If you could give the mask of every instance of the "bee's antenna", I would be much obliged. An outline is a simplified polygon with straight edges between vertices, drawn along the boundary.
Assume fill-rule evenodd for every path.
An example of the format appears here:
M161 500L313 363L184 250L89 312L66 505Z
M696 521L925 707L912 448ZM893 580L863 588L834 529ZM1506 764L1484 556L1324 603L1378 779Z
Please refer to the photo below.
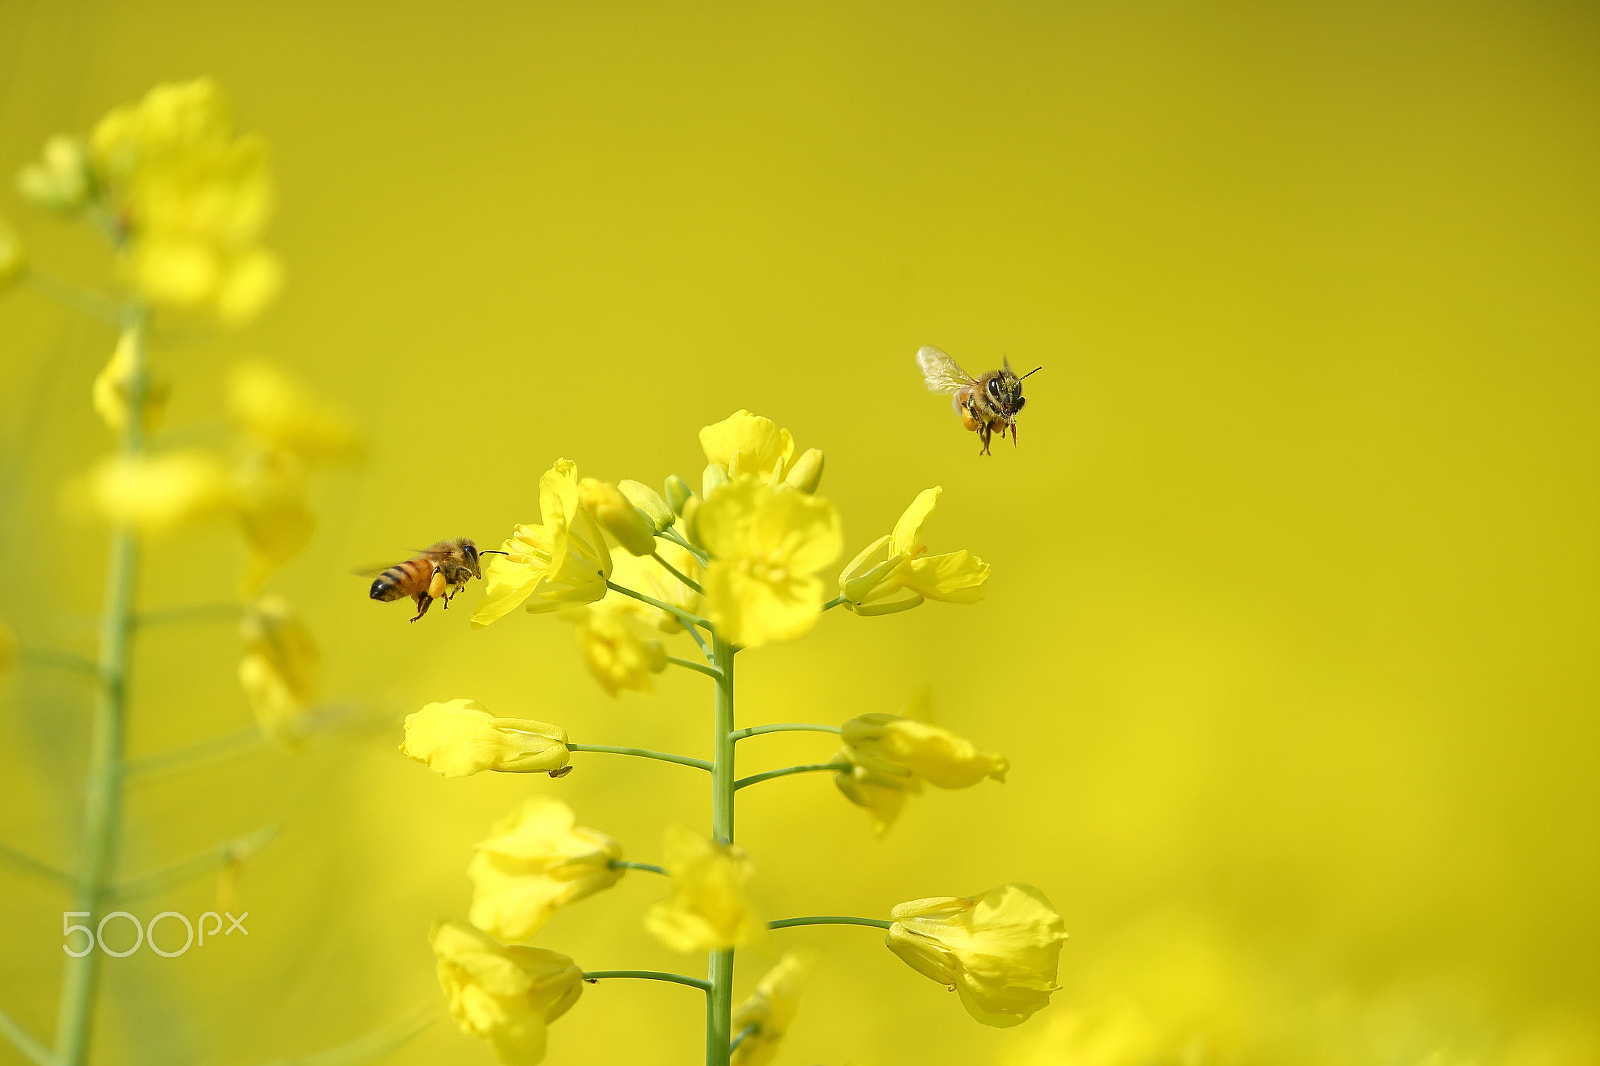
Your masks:
M508 552L497 550L479 550L478 555L489 554L493 554L508 555Z
M1042 369L1042 366L1034 368L1035 369L1030 371L1026 374L1019 376L1019 381L1037 372Z

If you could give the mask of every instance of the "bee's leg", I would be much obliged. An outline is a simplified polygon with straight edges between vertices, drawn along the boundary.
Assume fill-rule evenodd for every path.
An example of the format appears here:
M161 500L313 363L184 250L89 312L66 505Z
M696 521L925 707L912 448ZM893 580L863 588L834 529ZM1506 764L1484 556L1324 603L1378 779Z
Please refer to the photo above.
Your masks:
M414 594L418 607L417 614L409 621L414 622L425 616L434 598L426 592Z
M990 450L991 428L987 422L981 422L977 429L982 445L979 455L986 455L990 454Z

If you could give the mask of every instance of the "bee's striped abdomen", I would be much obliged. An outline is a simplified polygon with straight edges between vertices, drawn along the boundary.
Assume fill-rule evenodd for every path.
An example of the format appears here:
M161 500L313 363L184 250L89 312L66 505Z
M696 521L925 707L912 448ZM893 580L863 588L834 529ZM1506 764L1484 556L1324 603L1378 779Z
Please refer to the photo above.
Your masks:
M369 594L373 600L388 601L426 591L433 572L433 565L423 557L417 557L395 565L382 573L373 581Z

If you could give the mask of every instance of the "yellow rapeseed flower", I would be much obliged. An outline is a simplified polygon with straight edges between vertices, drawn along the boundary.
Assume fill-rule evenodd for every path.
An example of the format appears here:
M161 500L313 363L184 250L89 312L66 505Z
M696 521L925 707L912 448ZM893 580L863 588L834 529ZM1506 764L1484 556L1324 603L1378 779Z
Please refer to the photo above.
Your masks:
M612 572L612 560L600 528L579 502L575 463L560 458L540 479L540 506L543 525L518 525L512 537L503 543L504 556L492 556L484 569L485 597L472 617L473 628L487 626L532 596L528 611L539 612L600 600L607 592L606 582Z
M642 625L635 612L624 605L630 600L613 593L597 603L565 612L576 625L576 640L588 669L609 695L615 696L624 689L649 694L653 692L652 676L664 670L667 664L666 652L659 640L642 635Z
M293 454L276 451L257 451L246 456L234 473L236 516L247 547L247 558L240 586L245 595L254 595L277 568L304 548L310 541L315 525L306 490L304 466Z
M700 612L700 595L676 576L668 571L654 558L622 555L614 558L613 583L693 614ZM612 590L602 602L604 606L628 613L665 633L678 633L683 627L677 615ZM701 563L689 550L669 541L659 541L657 549L659 556L680 573L698 583L701 575Z
M64 214L75 213L88 202L96 184L90 165L87 145L79 138L66 135L54 135L45 142L39 161L27 165L17 175L16 187L22 197L37 206Z
M676 824L667 832L664 865L671 877L672 896L651 906L645 914L645 927L670 948L679 952L716 951L754 944L764 939L767 927L746 892L754 870L744 850L707 840Z
M780 428L769 419L741 409L719 423L705 427L700 431L699 439L708 462L731 479L751 476L776 483L783 480L794 460L794 442L788 430Z
M650 487L634 480L625 479L618 483L618 488L628 500L648 518L656 532L664 531L675 523L676 516L672 508L662 496Z
M226 402L229 417L259 450L289 452L305 463L351 459L360 453L360 439L348 417L279 369L265 362L248 362L235 367L228 378Z
M437 960L438 977L455 1021L466 1034L489 1041L498 1060L508 1066L535 1066L544 1059L548 1024L566 1012L578 999L583 989L582 972L571 958L551 951L525 946L503 946L470 924L456 920L436 921L429 938Z
M116 108L98 123L90 138L90 157L97 191L128 237L123 246L123 268L133 286L152 303L187 310L211 310L227 321L247 321L273 299L282 283L278 259L258 244L271 212L274 193L266 143L257 135L236 135L228 103L215 82L204 78L189 82L155 86L137 103Z
M965 604L978 603L985 595L989 566L966 550L930 557L921 536L921 527L936 505L943 488L935 487L921 492L898 520L892 533L871 543L848 564L840 576L839 586L847 608L861 615L889 614L917 606L927 599Z
M849 763L851 768L835 775L836 786L854 803L870 811L877 834L882 835L899 815L906 796L919 792L923 782L945 789L967 788L989 778L1003 782L1010 763L1003 755L981 752L967 740L928 721L930 696L926 687L914 695L901 716L873 712L845 722L840 734L845 746L834 758Z
M697 538L713 557L706 569L703 583L709 619L729 642L748 647L797 638L813 627L823 603L824 583L815 573L834 560L842 547L839 516L829 501L788 488L774 488L754 478L742 478L708 496L695 515L693 525Z
M491 837L478 843L467 873L475 889L469 916L473 924L504 941L524 941L533 937L558 908L613 886L625 872L609 864L622 858L621 846L596 830L576 827L574 812L560 801L542 797L530 797L493 826Z
M579 503L594 519L600 527L631 555L638 556L650 555L654 548L656 531L653 521L641 511L613 484L586 477L578 482Z
M799 1004L800 994L811 970L811 956L807 951L789 951L760 980L751 995L736 1008L732 1020L733 1034L746 1033L732 1055L731 1066L766 1066L776 1054L782 1039L791 1025Z
M124 524L145 532L159 532L231 513L238 502L225 465L215 454L200 450L177 450L155 454L108 457L93 467L69 495L85 499L91 509L116 524Z
M970 1015L984 1024L999 1027L1016 1026L1046 1005L1056 985L1059 954L1066 936L1060 915L1037 888L1013 882L973 897L939 897L913 901L893 907L886 945L916 971L956 991Z
M244 653L239 665L239 680L262 734L270 741L289 747L299 747L310 733L318 695L319 654L307 628L282 597L265 596L249 606L243 615L240 630Z
M530 720L495 717L471 699L457 699L429 704L407 716L401 752L444 777L467 776L485 770L525 773L544 772L555 778L565 774L570 758L565 731L558 726Z
M92 407L111 431L120 433L127 423L130 398L129 394L136 362L138 338L133 330L125 330L120 336L110 359L94 380L91 392ZM147 376L143 401L144 427L147 431L158 425L170 393L170 384L151 380Z

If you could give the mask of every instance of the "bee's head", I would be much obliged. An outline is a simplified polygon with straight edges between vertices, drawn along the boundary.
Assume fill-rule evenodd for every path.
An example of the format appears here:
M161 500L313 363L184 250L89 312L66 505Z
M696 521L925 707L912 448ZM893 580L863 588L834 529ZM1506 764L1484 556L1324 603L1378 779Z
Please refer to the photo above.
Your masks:
M480 554L473 541L468 538L460 538L457 542L463 562L474 578L482 579L480 567Z
M1038 367L1021 376L1016 375L1006 360L1001 371L989 379L986 388L990 400L1005 418L1012 423L1025 404L1021 381L1043 367Z

